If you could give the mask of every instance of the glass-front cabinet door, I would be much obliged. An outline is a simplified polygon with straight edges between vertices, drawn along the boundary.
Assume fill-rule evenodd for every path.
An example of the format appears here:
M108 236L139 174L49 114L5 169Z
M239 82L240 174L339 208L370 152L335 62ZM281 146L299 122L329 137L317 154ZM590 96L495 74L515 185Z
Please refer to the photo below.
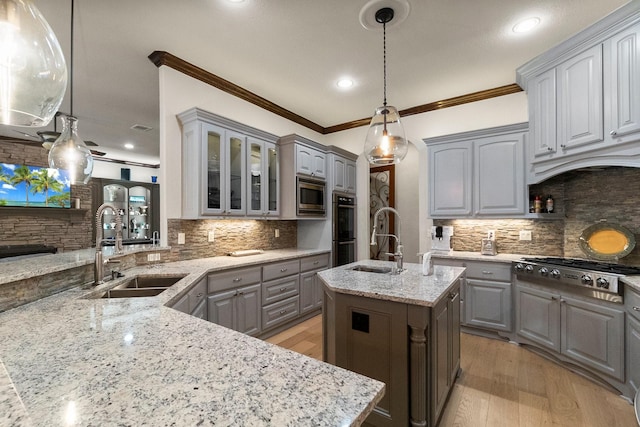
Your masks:
M263 174L263 142L256 140L248 139L248 183L249 201L247 214L252 215L262 215L264 211L263 205L264 201L263 194Z
M151 193L148 188L140 186L136 186L129 188L128 205L128 222L127 227L129 231L129 239L147 239L151 238L150 225L150 213Z
M225 213L230 214L244 215L246 211L245 205L246 195L245 175L246 165L245 137L240 134L227 132L227 160L226 164L227 168L227 172L226 177L227 181L226 206Z
M103 187L103 197L104 203L109 203L115 207L120 215L122 220L122 238L125 239L129 238L128 215L128 208L127 203L128 193L128 189L122 185L114 184L110 184ZM104 240L115 240L116 236L116 212L114 212L110 209L106 209L102 217L103 236Z
M274 143L248 138L247 164L248 166L248 188L249 202L247 212L248 215L259 216L274 216L278 215L279 201L278 168L277 146Z
M266 153L265 164L266 176L267 182L265 186L265 199L267 202L267 214L275 216L279 215L279 183L278 179L279 175L279 164L277 148L276 144L265 142L265 149Z
M202 130L206 144L203 144L203 157L205 161L204 169L205 171L204 182L206 185L206 193L203 195L205 199L203 205L203 214L221 214L224 210L225 206L223 204L225 200L224 193L224 179L222 167L224 163L223 155L224 157L223 144L225 139L225 133L223 129L209 125L204 125Z

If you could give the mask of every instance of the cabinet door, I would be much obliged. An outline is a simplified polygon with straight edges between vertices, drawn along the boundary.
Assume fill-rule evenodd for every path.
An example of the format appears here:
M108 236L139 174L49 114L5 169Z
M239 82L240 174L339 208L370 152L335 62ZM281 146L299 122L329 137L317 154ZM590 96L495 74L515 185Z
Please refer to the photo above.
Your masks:
M627 353L627 362L628 382L635 392L640 388L640 321L631 316L627 316L627 339L626 343Z
M256 335L260 333L261 329L261 319L260 315L261 309L261 292L260 294L261 285L258 284L238 289L237 291L236 304L236 313L235 317L236 323L236 330L249 335Z
M472 198L472 141L463 141L465 142L451 143L429 147L429 194L430 212L432 216L471 216Z
M351 161L347 161L345 165L345 191L349 193L356 193L356 177L357 175L356 162Z
M208 320L207 315L207 303L205 299L203 299L196 307L191 313L192 316L205 320Z
M444 298L441 302L436 305L433 310L433 331L434 335L433 350L433 361L434 395L434 401L435 415L436 419L441 411L447 398L451 380L450 373L450 363L449 359L450 351L450 338L451 320L449 298Z
M511 283L494 282L471 279L468 278L465 293L465 311L466 309L465 321L467 325L503 331L512 331L511 314Z
M263 197L266 203L264 207L267 215L278 216L280 211L279 162L278 148L275 143L265 142L264 147L265 154L263 170L266 182L263 183L264 190Z
M517 133L501 136L482 138L475 141L474 150L474 179L475 215L508 214L525 214L525 204L524 195L526 191L524 176L524 133Z
M202 146L203 154L200 158L205 162L203 166L204 178L203 176L204 187L202 204L203 208L201 213L205 215L220 214L225 210L225 190L226 182L224 176L225 157L226 151L223 149L225 141L225 133L223 129L209 124L202 124ZM202 191L199 186L194 189L190 188L185 191Z
M209 296L207 300L209 321L231 329L235 329L235 324L234 320L235 312L235 299L236 291L234 290L222 292Z
M316 177L317 178L326 178L326 154L312 148L300 144L296 144L296 172Z
M240 134L226 132L226 177L226 189L225 193L226 199L226 206L225 213L233 215L244 215L246 212L246 187L245 183L246 171L246 156L245 152L246 148L245 143L246 137Z
M337 156L333 156L333 190L337 191L346 192L346 159Z
M616 142L618 138L640 131L640 25L636 25L610 38L605 44L605 89L606 105L605 114L610 114L605 122L608 127L605 131L609 133Z
M562 296L561 303L562 310L561 353L572 358L584 366L588 366L612 377L624 382L624 311Z
M556 132L557 128L556 109L556 70L552 69L534 78L528 85L529 120L531 144L534 158L538 156L546 155L556 152L557 148L556 143Z
M450 353L450 385L453 385L458 374L458 371L460 367L460 335L461 313L461 298L460 292L461 288L459 287L451 291L449 306L451 319L450 323L449 338L451 344Z
M247 162L248 174L247 178L248 184L248 196L247 215L262 215L266 210L264 207L265 201L264 197L265 175L263 170L264 156L264 146L262 141L252 139L248 139L247 142L248 147L247 152Z
M519 335L554 351L560 352L560 312L559 295L537 289L520 287L516 288L516 311L517 315L516 324L516 330Z
M558 66L558 142L561 148L567 150L576 147L598 143L603 141L603 102L602 45L598 45L564 62Z
M300 273L300 312L305 313L314 309L316 301L316 288L315 279L316 271Z

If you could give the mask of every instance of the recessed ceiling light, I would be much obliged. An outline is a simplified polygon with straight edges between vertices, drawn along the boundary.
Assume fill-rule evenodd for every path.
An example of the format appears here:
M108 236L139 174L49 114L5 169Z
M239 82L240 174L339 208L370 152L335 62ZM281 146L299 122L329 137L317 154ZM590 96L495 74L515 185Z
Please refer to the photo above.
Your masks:
M133 149L134 147L135 146L131 143L128 143L124 144L124 147L127 149Z
M353 86L354 84L353 80L348 78L342 78L338 80L336 84L339 88L343 89L347 89Z
M523 20L514 25L512 29L513 33L525 33L530 31L537 26L540 22L540 18L536 17L532 17Z

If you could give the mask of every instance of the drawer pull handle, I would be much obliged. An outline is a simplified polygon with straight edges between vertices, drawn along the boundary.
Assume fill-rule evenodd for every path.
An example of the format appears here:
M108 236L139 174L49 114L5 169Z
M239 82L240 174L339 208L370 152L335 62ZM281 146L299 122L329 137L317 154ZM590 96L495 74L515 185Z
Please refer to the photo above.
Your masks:
M313 264L315 265L319 264L319 261L314 261Z
M239 291L238 290L237 295L244 295L244 291Z
M289 269L285 268L282 268L281 267L280 272L285 272Z
M455 292L457 293L451 293L450 292L449 297L451 301L455 301L455 300L459 295L459 293Z
M203 293L200 293L196 295L196 298L201 298L203 295Z
M636 306L633 306L633 310L636 311L640 311L640 307Z
M482 274L486 274L490 275L494 273L491 271L482 271Z
M552 295L551 300L556 301L558 298L554 296L553 297Z
M281 310L280 313L280 315L283 315L287 313L287 311L285 310Z
M278 290L281 292L285 292L287 289L288 288L282 287Z
M235 278L234 277L233 282L237 282L236 283L241 281L243 279L239 277L240 278Z

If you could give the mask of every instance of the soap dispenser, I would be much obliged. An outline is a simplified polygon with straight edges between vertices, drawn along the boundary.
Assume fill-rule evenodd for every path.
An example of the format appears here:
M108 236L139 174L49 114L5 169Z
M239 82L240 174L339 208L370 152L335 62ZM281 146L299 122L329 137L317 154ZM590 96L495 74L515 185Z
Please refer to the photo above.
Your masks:
M426 276L432 275L433 273L433 266L431 258L431 254L432 253L428 252L423 254L422 267L422 274Z

